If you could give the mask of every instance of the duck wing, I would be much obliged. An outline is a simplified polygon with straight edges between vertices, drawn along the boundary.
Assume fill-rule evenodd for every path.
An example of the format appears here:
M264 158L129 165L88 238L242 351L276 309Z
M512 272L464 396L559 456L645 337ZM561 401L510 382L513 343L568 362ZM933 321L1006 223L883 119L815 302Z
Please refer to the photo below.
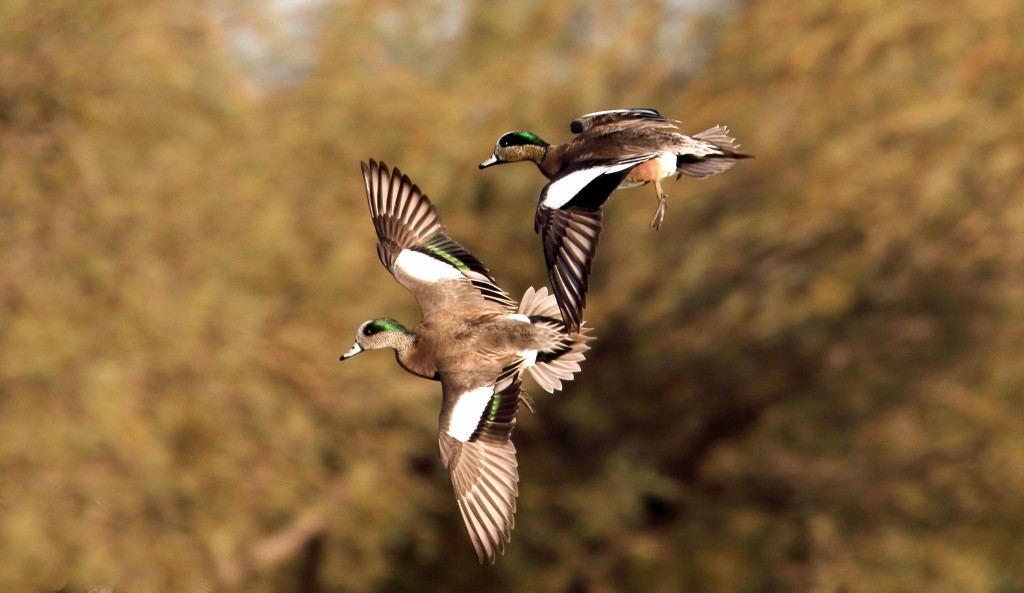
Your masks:
M503 368L496 377L491 373L474 370L441 372L443 400L439 423L439 448L443 463L449 470L461 515L480 562L488 561L493 564L497 556L502 554L513 530L519 479L515 448L510 439L520 401L527 401L520 380L521 359Z
M570 207L563 209L551 209L540 207L537 212L537 223L541 238L549 279L566 331L571 333L579 331L583 318L591 271L602 229L603 211L599 208Z
M570 131L575 134L584 133L594 128L624 121L631 121L642 120L648 122L655 122L659 121L668 122L672 121L663 117L658 111L648 108L631 108L627 109L616 109L593 112L578 117L570 123Z
M602 205L633 168L657 155L652 153L628 158L612 163L590 161L572 164L561 171L542 189L535 217L535 231L540 233L551 286L567 331L571 333L578 332L583 319L590 274L602 228Z
M469 309L491 309L514 312L517 304L498 284L484 264L448 235L443 221L428 197L405 175L397 168L389 171L385 164L370 160L362 168L368 204L379 242L377 249L382 264L418 301L425 319L438 311L456 308Z

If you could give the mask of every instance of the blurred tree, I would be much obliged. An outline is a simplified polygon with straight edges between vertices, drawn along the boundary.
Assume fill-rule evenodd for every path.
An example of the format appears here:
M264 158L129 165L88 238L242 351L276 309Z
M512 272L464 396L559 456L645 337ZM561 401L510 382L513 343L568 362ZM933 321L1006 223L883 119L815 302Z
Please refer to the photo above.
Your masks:
M238 26L272 33L276 14L242 3L107 0L37 4L16 0L0 3L0 409L0 590L420 591L616 591L1022 591L1017 531L1024 522L1024 437L1020 437L1024 301L1021 90L1009 74L1024 68L1016 26L1024 17L1020 3L997 0L970 10L920 1L752 2L700 11L685 3L326 2L305 7L317 28L309 70L258 81L237 60ZM360 321L383 314L416 320L415 303L378 265L357 162L372 156L404 169L433 197L452 231L515 293L544 281L539 241L529 228L541 177L527 167L475 171L502 131L528 128L554 143L568 137L567 122L582 112L619 106L650 106L684 120L685 132L724 122L757 158L711 180L670 184L673 205L661 233L646 228L655 203L649 188L617 193L611 201L588 312L599 339L579 381L523 418L516 433L522 476L519 519L508 553L493 567L477 567L435 450L437 390L399 372L387 355L336 364Z

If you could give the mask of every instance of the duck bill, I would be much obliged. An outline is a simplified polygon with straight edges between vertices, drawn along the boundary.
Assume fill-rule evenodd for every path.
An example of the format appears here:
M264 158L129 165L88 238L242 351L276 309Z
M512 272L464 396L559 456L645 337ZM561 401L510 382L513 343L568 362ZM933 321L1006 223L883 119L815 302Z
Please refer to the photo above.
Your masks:
M481 163L479 165L479 169L483 169L490 166L498 164L499 162L498 158L492 154L491 156Z
M356 355L362 352L363 348L356 342L345 354L341 355L339 360L343 361Z

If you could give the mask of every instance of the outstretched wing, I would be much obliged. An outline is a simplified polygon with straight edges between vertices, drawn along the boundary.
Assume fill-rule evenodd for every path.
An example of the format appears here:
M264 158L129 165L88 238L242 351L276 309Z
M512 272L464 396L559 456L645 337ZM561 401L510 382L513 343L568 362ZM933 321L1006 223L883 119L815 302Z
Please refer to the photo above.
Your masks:
M603 214L601 208L588 208L572 207L565 209L551 209L540 207L537 212L537 224L541 235L544 254L550 282L566 331L570 333L578 332L583 320L590 275L601 233Z
M515 301L502 290L484 265L467 250L447 235L441 218L427 196L405 175L396 168L390 172L385 164L372 160L361 164L369 208L378 239L378 256L391 274L416 297L425 319L436 311L458 306L464 308L491 308L514 312Z
M590 273L602 227L601 206L634 167L656 156L652 153L628 158L612 164L589 162L575 164L562 171L542 189L535 217L535 231L541 233L544 253L552 289L562 315L566 330L571 333L579 331L585 306Z
M481 384L479 371L447 372L441 374L443 401L439 424L439 447L443 462L450 471L457 502L468 533L481 563L486 560L493 564L497 556L503 553L505 544L510 540L518 492L518 474L515 448L510 438L519 404L525 398L520 379L521 361L516 361Z
M626 121L640 120L670 122L656 110L647 108L632 108L630 109L616 109L593 112L578 117L570 123L570 131L575 134L581 134L596 127Z

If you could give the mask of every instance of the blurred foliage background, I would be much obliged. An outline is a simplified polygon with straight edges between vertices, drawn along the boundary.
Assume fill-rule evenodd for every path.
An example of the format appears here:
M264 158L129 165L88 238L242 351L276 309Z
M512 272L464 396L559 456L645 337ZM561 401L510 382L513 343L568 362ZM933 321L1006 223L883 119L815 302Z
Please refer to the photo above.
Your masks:
M768 2L502 2L354 0L257 4L224 0L4 0L0 15L0 589L7 591L394 591L995 592L1024 592L1020 535L1024 522L1024 283L1024 86L1023 4L1010 0L974 4L867 0ZM516 433L522 477L517 526L507 553L494 567L477 565L435 448L439 387L406 374L384 353L338 364L360 321L385 314L414 324L419 309L378 263L357 162L371 156L401 167L433 197L454 236L476 253L513 295L545 282L540 244L530 227L541 177L529 164L476 171L502 131L526 128L555 143L569 138L567 122L588 110L653 106L694 132L723 122L756 158L708 181L673 181L667 222L657 234L646 227L656 203L650 187L618 192L610 200L588 313L599 338L579 379L557 396L538 395L538 416L523 415Z

